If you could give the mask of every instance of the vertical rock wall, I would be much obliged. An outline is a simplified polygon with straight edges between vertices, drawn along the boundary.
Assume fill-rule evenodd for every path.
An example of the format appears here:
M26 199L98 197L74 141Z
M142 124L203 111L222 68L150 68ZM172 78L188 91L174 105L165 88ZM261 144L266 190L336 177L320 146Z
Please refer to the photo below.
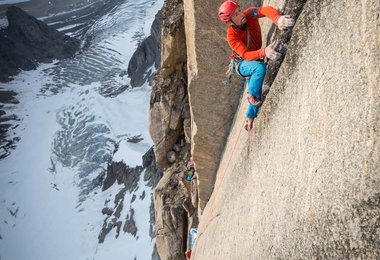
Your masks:
M185 259L185 252L188 248L188 229L198 226L197 202L193 200L191 192L196 184L196 178L190 181L185 178L184 174L186 165L190 158L190 138L191 134L187 84L186 47L183 4L181 0L166 0L162 12L163 16L161 54L161 66L153 80L150 114L150 131L154 144L154 150L158 167L164 169L163 176L156 188L154 196L156 227L156 248L161 259L170 260L180 260Z
M204 208L212 192L219 163L220 158L224 148L230 128L237 106L242 89L235 80L235 84L227 84L225 74L229 61L230 49L226 42L226 27L219 20L217 14L217 10L221 2L216 0L203 1L201 0L184 0L185 12L185 22L188 64L188 85L189 99L191 114L191 126L192 132L191 136L192 152L196 164L198 175L199 203L200 209Z
M154 200L156 212L156 244L159 256L163 260L181 260L185 259L184 253L186 249L186 240L187 232L186 213L182 205L185 198L178 180L178 173L180 173L182 169L181 164L175 164L163 173L165 174L157 186L154 195Z
M242 131L240 123L243 118L247 104L241 103L219 170L214 192L204 211L198 230L198 238L191 259L380 259L380 142L380 91L379 50L380 2L373 0L363 1L326 1L308 0L294 28L292 38L288 45L288 51L254 126L253 133L249 135Z
M156 73L153 79L150 105L150 134L154 143L154 151L158 168L168 167L167 154L173 147L186 127L183 122L187 119L189 125L190 114L189 110L187 93L186 50L186 45L183 16L183 3L172 0L166 0L162 12L163 23L162 28L161 59L161 67ZM186 134L190 137L190 132Z

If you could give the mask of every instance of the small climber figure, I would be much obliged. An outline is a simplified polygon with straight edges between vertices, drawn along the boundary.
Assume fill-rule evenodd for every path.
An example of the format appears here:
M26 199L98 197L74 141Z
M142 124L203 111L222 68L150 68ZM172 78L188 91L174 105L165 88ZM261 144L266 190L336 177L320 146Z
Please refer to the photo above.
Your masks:
M248 98L249 106L246 115L244 127L249 132L253 126L253 121L257 114L259 108L262 103L261 97L262 85L266 71L266 66L263 61L265 57L272 60L278 60L282 54L275 51L271 45L261 49L262 43L261 31L258 18L267 17L272 20L277 27L282 30L294 26L295 20L287 15L281 15L277 10L270 6L262 7L251 7L242 12L238 3L232 0L226 0L219 8L218 15L221 21L229 26L227 30L227 42L234 52L230 57L233 66L237 73L244 77L248 78Z
M190 159L187 164L185 172L185 176L186 180L191 181L194 175L195 171L195 163L192 156L191 155Z

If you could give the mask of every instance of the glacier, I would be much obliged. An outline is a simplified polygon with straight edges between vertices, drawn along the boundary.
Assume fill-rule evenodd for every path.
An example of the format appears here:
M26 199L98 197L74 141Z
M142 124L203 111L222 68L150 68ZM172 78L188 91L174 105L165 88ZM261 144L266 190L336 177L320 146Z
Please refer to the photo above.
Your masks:
M18 137L19 141L4 159L0 160L0 259L41 259L151 259L155 240L149 236L149 215L151 187L147 187L142 174L133 193L126 193L123 201L124 205L120 218L125 220L130 208L134 208L137 231L136 237L124 232L117 237L113 228L103 243L98 243L98 236L104 220L101 210L123 187L116 184L102 192L100 180L110 161L122 161L131 167L142 165L142 156L152 145L148 130L148 117L150 90L148 82L138 88L130 88L126 69L129 61L139 42L149 35L154 16L163 5L163 0L138 1L120 1L95 20L87 21L77 16L70 21L59 22L59 17L44 17L45 21L72 36L80 38L83 44L81 52L71 59L41 65L35 71L23 71L10 82L0 84L0 90L11 90L17 93L18 104L5 104L3 108L7 114L16 115L8 134L10 138ZM142 141L133 144L127 140L136 136ZM138 198L131 203L133 194Z

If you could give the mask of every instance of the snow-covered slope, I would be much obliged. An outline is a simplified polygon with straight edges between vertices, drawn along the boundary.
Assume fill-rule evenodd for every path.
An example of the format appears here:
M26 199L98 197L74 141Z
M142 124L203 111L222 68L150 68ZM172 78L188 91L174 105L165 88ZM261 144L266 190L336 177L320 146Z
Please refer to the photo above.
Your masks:
M116 240L113 229L103 243L98 244L98 237L105 218L101 211L123 187L116 184L102 193L101 186L109 161L123 161L132 168L142 164L141 156L149 149L152 143L148 133L148 113L150 88L147 84L137 89L128 89L129 79L125 72L129 61L139 41L148 36L154 16L163 4L162 0L145 1L126 1L115 7L94 22L85 24L89 27L79 35L84 26L72 25L74 35L81 36L86 45L80 54L70 60L41 65L37 70L21 73L10 83L0 85L1 89L17 91L20 104L7 104L3 109L9 114L15 114L21 120L12 122L14 128L9 133L11 137L21 137L19 141L8 157L0 161L0 259L8 259L136 259L151 259L154 242L149 235L149 213L151 188L146 186L141 173L138 187L131 193L126 193L123 201L124 205L120 218L122 222L133 207L137 231L136 237L122 231ZM136 136L144 139L137 143L127 141ZM137 198L131 203L133 194Z

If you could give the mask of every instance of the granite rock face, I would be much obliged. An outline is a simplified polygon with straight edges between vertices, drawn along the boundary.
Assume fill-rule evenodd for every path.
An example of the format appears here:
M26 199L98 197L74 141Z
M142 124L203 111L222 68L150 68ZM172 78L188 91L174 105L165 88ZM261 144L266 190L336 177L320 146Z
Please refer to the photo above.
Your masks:
M179 1L170 0L165 2L163 9L162 45L161 50L161 65L153 79L152 86L152 91L150 103L150 123L149 130L154 143L154 150L158 169L170 166L167 157L167 153L172 150L175 143L177 143L184 130L184 120L189 119L190 117L188 102L187 85L186 56L186 44L183 17L183 4Z
M157 186L154 193L154 203L156 210L155 214L156 216L156 244L158 253L161 259L174 260L180 260L185 259L184 253L186 248L187 224L186 212L182 205L185 199L179 179L179 175L184 167L179 163L175 163L165 171L161 180Z
M190 109L188 101L186 55L186 41L185 36L183 2L176 0L166 0L162 12L162 23L161 64L152 80L152 91L150 103L150 134L154 143L154 152L158 169L163 169L163 176L156 188L153 197L154 203L156 230L156 251L152 257L170 260L185 259L184 254L188 246L187 236L189 228L194 227L198 222L197 211L194 207L188 206L190 200L188 190L186 189L182 180L185 166L190 157L190 140L191 130L189 126L190 118Z
M130 84L132 87L136 87L140 86L145 82L151 78L151 71L148 71L149 68L153 66L158 67L160 63L161 28L162 18L162 14L160 10L156 15L153 23L151 29L151 34L145 39L141 42L129 61L128 70L128 75L131 79Z
M80 46L80 41L65 35L50 27L26 13L18 7L12 6L8 8L6 13L8 21L8 26L0 31L0 82L5 82L10 80L9 76L14 76L21 70L30 70L35 69L40 62L45 63L51 62L55 59L62 59L72 57Z
M164 170L164 175L158 184L154 193L154 199L156 222L156 243L158 253L162 259L168 259L172 260L179 259L185 259L184 255L185 251L189 250L189 229L198 227L198 209L196 197L197 195L196 190L197 182L195 177L191 180L187 180L185 176L186 163L189 158L190 145L185 143L182 138L183 147L182 145L178 151L172 151L177 153L176 161L170 167Z
M380 5L379 1L327 1L307 0L292 32L292 36L287 46L287 52L259 114L251 135L241 132L241 125L247 105L242 103L232 128L226 148L219 168L214 191L204 211L198 230L198 238L191 259L379 259L380 255L380 142L380 89L378 85L380 78L379 64L380 60L379 15ZM280 9L284 8L284 1L265 1L264 5L270 4ZM295 7L298 1L285 1Z
M238 105L239 99L243 89L240 85L243 80L236 78L233 82L233 84L229 84L224 73L227 69L231 52L230 48L226 41L226 32L227 26L221 23L217 15L217 11L221 1L213 0L206 1L190 0L185 0L185 20L188 67L188 84L189 100L191 115L191 134L192 154L197 165L198 179L199 204L201 211L204 208L212 192L214 186L216 174L221 156L229 133L230 127Z

